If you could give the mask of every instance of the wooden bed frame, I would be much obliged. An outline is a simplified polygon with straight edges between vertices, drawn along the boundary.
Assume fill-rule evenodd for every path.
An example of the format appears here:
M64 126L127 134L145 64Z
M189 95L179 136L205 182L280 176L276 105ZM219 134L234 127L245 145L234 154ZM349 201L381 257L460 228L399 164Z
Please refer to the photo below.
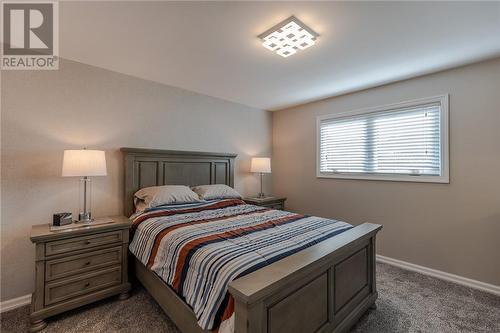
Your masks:
M347 332L370 307L374 307L377 296L375 270L375 237L382 226L374 224L365 223L233 281L229 286L229 291L235 299L235 333L280 333ZM130 216L133 212L133 194L142 187L169 184L197 185L204 184L226 184L233 187L235 154L123 148L125 163L125 194L124 209L125 215ZM209 333L199 327L191 308L163 281L132 255L133 267L137 278L183 333Z

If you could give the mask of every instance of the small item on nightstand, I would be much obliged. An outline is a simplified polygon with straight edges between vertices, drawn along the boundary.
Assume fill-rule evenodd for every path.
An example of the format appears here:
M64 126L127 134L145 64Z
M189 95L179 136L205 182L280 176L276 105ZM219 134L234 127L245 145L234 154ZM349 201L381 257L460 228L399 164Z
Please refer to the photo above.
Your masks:
M57 213L53 215L53 226L62 226L70 224L73 222L72 219L72 214L70 213Z

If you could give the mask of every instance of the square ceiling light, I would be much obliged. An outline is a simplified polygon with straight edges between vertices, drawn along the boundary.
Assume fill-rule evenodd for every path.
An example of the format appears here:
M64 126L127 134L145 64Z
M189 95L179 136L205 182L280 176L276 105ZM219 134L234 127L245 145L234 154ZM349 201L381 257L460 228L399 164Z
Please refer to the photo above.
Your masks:
M319 35L295 17L291 16L258 36L262 41L262 45L266 48L285 58L290 56L315 44L315 40Z

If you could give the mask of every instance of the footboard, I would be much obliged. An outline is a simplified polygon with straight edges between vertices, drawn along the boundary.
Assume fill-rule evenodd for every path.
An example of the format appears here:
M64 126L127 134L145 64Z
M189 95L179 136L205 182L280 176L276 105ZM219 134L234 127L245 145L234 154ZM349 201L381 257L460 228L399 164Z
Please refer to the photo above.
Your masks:
M377 297L375 271L375 236L383 226L365 223L336 236L236 280L230 284L229 289L235 300L235 333L279 333L346 332L369 307L373 305Z

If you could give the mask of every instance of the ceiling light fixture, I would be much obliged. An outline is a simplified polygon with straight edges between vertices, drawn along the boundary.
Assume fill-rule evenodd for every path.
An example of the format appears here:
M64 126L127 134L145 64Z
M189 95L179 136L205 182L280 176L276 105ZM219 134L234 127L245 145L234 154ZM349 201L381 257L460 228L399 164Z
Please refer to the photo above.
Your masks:
M303 50L315 44L315 40L319 35L294 16L292 16L287 19L279 23L258 36L262 41L262 45L266 48L285 58L297 53L298 50Z

